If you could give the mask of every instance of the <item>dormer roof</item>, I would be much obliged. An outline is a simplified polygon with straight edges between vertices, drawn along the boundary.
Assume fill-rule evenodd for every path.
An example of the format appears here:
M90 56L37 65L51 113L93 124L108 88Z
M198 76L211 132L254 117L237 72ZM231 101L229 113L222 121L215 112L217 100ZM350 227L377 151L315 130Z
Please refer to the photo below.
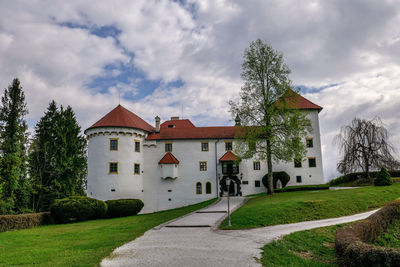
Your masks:
M228 151L218 160L222 162L227 161L234 161L239 160L241 159L237 156L231 151Z
M85 132L90 129L94 128L103 127L116 127L133 128L143 130L149 132L154 131L154 127L149 124L132 112L120 105L119 105L111 111L102 118L87 129L86 128Z
M177 160L175 156L170 152L167 152L164 156L159 162L159 164L179 164L179 160Z

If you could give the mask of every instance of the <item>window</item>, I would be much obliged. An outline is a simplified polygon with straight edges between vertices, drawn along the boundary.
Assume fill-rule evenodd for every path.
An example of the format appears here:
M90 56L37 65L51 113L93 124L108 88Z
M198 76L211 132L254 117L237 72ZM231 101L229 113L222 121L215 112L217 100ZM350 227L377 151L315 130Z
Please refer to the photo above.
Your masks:
M306 138L306 144L307 148L312 148L313 146L313 138Z
M117 151L118 149L118 139L110 139L110 151Z
M298 183L302 183L302 177L300 176L296 176L296 182Z
M135 152L140 152L140 141L136 140L135 141Z
M255 180L255 187L260 187L260 180Z
M242 184L245 185L246 184L247 186L248 182L249 181L243 181Z
M207 162L205 161L203 161L199 163L200 169L200 171L207 171Z
M297 168L301 168L302 167L302 163L301 159L294 159L294 167Z
M134 174L140 174L140 164L135 163L134 166Z
M110 162L109 165L109 174L118 174L118 163L116 162Z
M316 161L315 157L312 157L308 158L309 167L316 167Z
M253 169L256 170L260 170L260 161L254 161L253 164Z
M225 143L225 150L227 151L231 151L232 149L232 142L230 141L226 142Z
M207 142L202 142L201 145L201 151L209 151L209 143Z
M172 143L165 143L165 152L172 152Z
M202 185L199 181L197 184L196 182L196 194L202 194Z
M212 192L211 188L212 186L210 182L207 182L206 185L206 194L211 194Z

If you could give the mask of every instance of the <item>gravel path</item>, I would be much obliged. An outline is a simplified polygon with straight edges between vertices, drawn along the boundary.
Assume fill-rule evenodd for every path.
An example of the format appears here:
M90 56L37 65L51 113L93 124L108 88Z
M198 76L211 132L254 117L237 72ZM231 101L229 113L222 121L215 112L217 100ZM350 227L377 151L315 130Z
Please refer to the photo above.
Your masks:
M100 266L161 266L165 267L206 266L262 266L255 260L261 257L262 247L267 243L282 236L298 231L361 220L371 215L374 211L344 217L314 221L272 226L246 230L212 230L226 215L227 202L225 198L216 204L148 231L142 236L118 248L107 258L103 259ZM232 209L238 208L244 202L246 198L236 197L231 199L231 205Z

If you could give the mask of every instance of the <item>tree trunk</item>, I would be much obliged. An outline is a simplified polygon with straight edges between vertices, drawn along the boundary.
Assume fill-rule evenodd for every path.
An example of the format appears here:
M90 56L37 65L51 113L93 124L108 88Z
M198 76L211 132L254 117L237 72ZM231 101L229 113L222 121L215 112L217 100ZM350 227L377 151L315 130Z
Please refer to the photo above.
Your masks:
M272 166L272 158L270 145L270 141L268 139L267 141L267 159L268 171L267 188L267 193L268 195L272 195L274 193L273 184Z

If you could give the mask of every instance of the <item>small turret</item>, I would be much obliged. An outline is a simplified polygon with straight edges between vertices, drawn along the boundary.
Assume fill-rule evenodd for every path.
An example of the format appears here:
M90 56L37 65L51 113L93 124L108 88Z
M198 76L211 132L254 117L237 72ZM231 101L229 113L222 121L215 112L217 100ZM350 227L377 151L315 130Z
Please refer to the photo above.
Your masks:
M241 124L241 120L238 114L237 115L235 119L235 126L240 126Z

